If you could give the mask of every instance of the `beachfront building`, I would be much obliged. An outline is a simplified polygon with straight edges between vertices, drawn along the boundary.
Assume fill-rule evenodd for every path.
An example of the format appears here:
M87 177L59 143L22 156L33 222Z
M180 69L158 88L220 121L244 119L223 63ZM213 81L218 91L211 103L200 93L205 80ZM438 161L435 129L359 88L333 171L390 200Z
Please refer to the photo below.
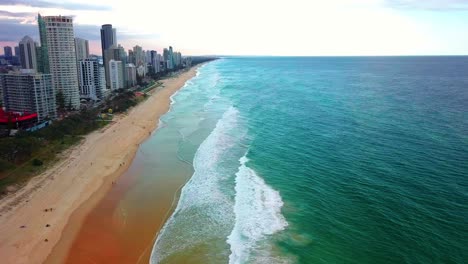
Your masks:
M38 22L40 41L40 46L38 50L36 50L36 55L38 58L38 72L45 73L47 74L50 73L50 67L48 55L47 40L46 32L47 32L46 28L46 24L44 20L40 14L38 16Z
M66 16L49 16L39 17L42 21L39 25L42 46L42 36L45 35L49 67L53 80L54 88L56 92L60 92L64 95L66 106L74 109L79 109L80 103L77 64L75 48L75 41L73 25L73 18Z
M190 57L186 57L182 59L183 63L183 66L186 67L191 67L192 63L192 58Z
M112 46L105 50L104 63L105 64L109 65L109 62L112 60L117 61L121 61L123 66L127 63L127 56L124 48L120 45L112 45ZM110 82L111 84L110 75L110 70L109 72L109 76L106 75L106 82L108 87L110 88ZM119 75L124 76L124 84L125 82L125 69L126 68L122 67L122 71Z
M36 71L37 71L37 65L36 48L36 44L31 37L27 36L25 36L19 43L19 50L21 67L24 69L30 69Z
M149 51L144 51L145 56L145 60L146 64L150 64L152 63L151 59L151 57L152 59L151 54L153 51L151 51L147 50Z
M136 68L137 74L138 76L142 77L146 76L147 72L147 68L145 66L141 65Z
M172 65L171 61L172 62L170 53L169 49L165 48L163 51L164 64L165 70L171 70L173 69Z
M13 72L0 75L0 88L2 92L4 100L4 106L8 112L37 113L39 122L48 119L56 119L56 99L51 74L43 74L37 73L31 69L27 70L21 70L21 72Z
M111 60L109 63L110 83L110 87L112 91L119 89L123 89L124 87L124 76L122 75L123 71L123 65L121 61Z
M9 46L5 46L4 49L4 56L6 57L10 57L10 59L13 55L12 48Z
M134 64L130 63L131 64L126 64L125 68L126 76L126 87L128 88L136 86L137 82L137 77L136 68Z
M103 99L105 94L105 71L103 66L100 62L97 57L91 57L86 59L85 59L78 62L78 68L80 83L80 98L85 99L89 99L94 100Z
M171 68L169 69L173 69L175 66L174 55L172 46L169 46L169 58L168 58L170 61Z
M135 57L133 52L134 51L130 49L129 51L128 49L128 55L127 62L130 63L134 64L135 66Z
M111 47L117 44L116 29L111 26L113 25L109 24L103 24L100 31L101 37L101 42L102 54L104 63L106 80L106 84L108 88L110 87L109 72L109 63L107 63L111 60L106 58L106 50Z
M76 57L77 61L80 61L88 58L89 56L89 41L81 38L75 38L75 45Z
M35 42L35 48L36 58L37 72L43 73L44 72L43 69L44 64L43 61L42 48L39 43Z
M146 61L144 52L143 51L142 47L141 47L137 45L133 48L133 52L135 63L134 63L136 67L138 67L142 65L146 65Z
M157 51L152 50L151 52L150 50L151 60L150 62L152 66L153 73L157 73L160 72L160 56L157 52Z

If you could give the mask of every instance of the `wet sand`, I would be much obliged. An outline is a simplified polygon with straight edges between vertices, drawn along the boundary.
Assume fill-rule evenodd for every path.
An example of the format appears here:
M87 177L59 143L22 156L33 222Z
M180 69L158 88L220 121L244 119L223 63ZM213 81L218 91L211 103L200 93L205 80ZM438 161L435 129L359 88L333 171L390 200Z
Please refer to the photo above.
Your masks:
M61 161L44 173L34 178L22 189L0 201L0 254L3 263L63 263L74 240L84 223L86 217L108 192L116 185L116 181L129 167L141 142L145 140L157 126L157 120L169 109L170 101L170 96L183 86L185 82L196 74L196 66L190 70L175 77L164 80L164 87L155 91L147 100L127 113L115 117L115 122L102 130L94 132L87 136L83 142L66 153ZM95 244L97 248L101 247L105 249L107 245ZM170 201L166 202L170 209ZM93 263L88 261L79 263ZM108 240L113 240L111 235ZM176 187L172 193L176 192Z

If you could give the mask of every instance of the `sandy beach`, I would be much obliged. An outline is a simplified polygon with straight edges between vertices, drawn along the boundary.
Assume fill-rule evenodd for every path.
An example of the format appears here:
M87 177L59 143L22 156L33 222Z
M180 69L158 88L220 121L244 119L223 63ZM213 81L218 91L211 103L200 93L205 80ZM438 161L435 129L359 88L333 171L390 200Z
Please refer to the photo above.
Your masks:
M0 254L2 263L44 263L59 263L63 261L72 242L74 237L82 225L83 220L86 216L112 186L113 182L127 170L141 142L145 140L154 130L158 124L157 120L169 109L171 96L196 74L197 66L175 77L164 80L162 88L155 89L147 100L132 109L128 113L116 116L113 123L98 131L91 133L78 145L64 153L62 160L42 174L34 178L22 189L0 200Z

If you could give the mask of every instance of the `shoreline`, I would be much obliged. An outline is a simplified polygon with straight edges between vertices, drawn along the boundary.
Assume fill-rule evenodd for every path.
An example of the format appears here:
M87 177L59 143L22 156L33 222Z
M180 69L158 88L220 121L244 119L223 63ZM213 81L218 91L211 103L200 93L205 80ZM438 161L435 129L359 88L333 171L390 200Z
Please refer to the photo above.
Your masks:
M197 70L201 65L197 65L186 71L181 73L177 76L162 80L164 87L154 89L146 100L132 109L126 114L117 115L115 122L86 136L84 140L77 146L73 147L64 154L64 158L41 174L35 177L25 186L12 195L1 200L0 211L0 254L6 263L62 263L75 237L79 231L87 214L92 210L111 188L114 180L120 177L129 167L136 154L140 144L158 127L160 117L170 109L171 96L184 86L188 80L196 76Z

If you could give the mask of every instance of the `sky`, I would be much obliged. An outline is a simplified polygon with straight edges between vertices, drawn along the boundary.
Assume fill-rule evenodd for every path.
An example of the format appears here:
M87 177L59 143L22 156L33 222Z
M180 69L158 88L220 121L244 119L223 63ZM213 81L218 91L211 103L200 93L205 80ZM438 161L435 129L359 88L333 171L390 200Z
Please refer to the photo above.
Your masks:
M3 54L3 45L16 46L23 36L29 35L38 41L37 13L44 15L62 15L73 16L75 36L89 40L91 53L100 55L100 25L111 24L117 29L117 41L127 49L139 44L146 50L154 49L160 52L165 47L172 45L175 49L187 55L268 55L291 56L347 56L370 55L468 55L468 0L169 0L122 1L110 0L59 0L0 0L0 54Z

